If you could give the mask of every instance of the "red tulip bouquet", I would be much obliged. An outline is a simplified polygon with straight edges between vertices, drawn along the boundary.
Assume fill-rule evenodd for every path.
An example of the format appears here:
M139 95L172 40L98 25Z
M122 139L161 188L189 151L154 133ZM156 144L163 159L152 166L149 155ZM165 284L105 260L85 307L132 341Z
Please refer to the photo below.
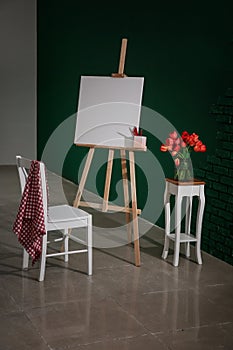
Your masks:
M175 179L182 181L187 181L193 179L192 170L192 166L190 154L192 151L197 152L206 152L206 145L203 144L198 135L194 133L190 134L186 131L183 131L181 136L181 138L175 130L169 134L169 136L166 140L165 144L161 145L160 149L163 153L169 151L174 160L176 168L175 173Z

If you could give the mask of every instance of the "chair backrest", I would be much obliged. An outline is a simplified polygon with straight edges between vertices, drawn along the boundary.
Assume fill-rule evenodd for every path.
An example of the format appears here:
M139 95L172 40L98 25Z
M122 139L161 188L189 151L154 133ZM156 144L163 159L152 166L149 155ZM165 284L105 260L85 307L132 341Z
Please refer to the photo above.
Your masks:
M21 194L23 194L25 186L27 181L28 175L31 165L32 160L23 157L19 155L17 156L16 157L16 163L18 171L20 183L21 190ZM47 188L46 175L45 170L45 166L43 162L39 162L40 166L40 180L42 193L43 205L44 213L45 225L47 221L47 210L48 202L47 198L48 198Z

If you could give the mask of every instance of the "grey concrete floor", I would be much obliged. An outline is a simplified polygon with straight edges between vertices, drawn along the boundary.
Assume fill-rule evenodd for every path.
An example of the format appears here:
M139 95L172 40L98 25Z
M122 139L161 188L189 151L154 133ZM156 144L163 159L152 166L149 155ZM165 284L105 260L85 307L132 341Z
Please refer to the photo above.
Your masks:
M181 254L179 267L175 268L172 264L172 249L166 262L161 259L163 236L156 227L148 226L147 233L140 238L142 267L135 267L133 249L131 245L121 245L110 248L101 248L101 230L105 236L107 230L110 235L114 227L118 228L111 238L113 243L117 233L124 235L124 229L118 224L120 213L116 219L107 214L93 213L95 245L94 254L94 269L93 276L87 276L86 255L73 255L66 265L61 258L48 259L44 283L37 281L39 270L37 264L26 271L21 271L22 257L22 249L11 229L17 212L20 196L19 185L15 166L0 166L1 195L0 195L0 310L1 317L0 336L0 349L5 350L52 350L76 349L81 350L132 350L150 349L166 350L198 350L233 349L233 267L203 252L203 266L198 266L193 255L189 261ZM64 190L70 202L75 194L75 186L68 182L63 182ZM56 192L56 181L51 177L49 182L52 189L50 196L58 199ZM140 227L148 224L140 220Z

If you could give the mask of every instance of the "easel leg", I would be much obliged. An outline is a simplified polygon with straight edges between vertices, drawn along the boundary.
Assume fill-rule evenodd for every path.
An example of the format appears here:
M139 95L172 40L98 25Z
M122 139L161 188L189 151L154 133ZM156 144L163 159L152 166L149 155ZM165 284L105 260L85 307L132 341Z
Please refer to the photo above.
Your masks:
M137 206L136 186L135 170L134 153L133 151L129 151L130 169L131 192L132 200L132 213L133 221L134 241L135 263L136 266L140 266L140 254L139 235L138 225Z
M110 187L111 180L112 170L114 155L114 150L109 149L111 150L109 150L108 160L106 176L105 183L104 195L103 202L103 206L102 211L105 212L108 210L108 203Z
M129 196L128 183L127 168L126 155L126 151L124 150L120 150L121 160L122 173L123 185L124 199L125 207L128 208L129 208ZM130 243L132 239L131 232L130 217L130 213L128 212L126 212L126 221L127 227L128 243Z
M78 190L76 196L76 197L73 204L74 207L78 207L80 203L81 198L84 188L87 177L92 160L95 148L90 148L88 154L85 165L82 175Z

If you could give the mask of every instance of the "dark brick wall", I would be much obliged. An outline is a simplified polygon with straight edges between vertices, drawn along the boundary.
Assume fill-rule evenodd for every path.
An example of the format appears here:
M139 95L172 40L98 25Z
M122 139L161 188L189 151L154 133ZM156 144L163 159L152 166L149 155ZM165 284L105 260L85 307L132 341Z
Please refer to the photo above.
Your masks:
M206 181L205 193L206 195L206 202L202 233L202 249L207 252L233 265L233 89L228 89L224 97L219 98L217 104L213 105L210 112L217 123L216 146L215 154L208 156L206 164L202 165L197 169L195 169L195 176Z

